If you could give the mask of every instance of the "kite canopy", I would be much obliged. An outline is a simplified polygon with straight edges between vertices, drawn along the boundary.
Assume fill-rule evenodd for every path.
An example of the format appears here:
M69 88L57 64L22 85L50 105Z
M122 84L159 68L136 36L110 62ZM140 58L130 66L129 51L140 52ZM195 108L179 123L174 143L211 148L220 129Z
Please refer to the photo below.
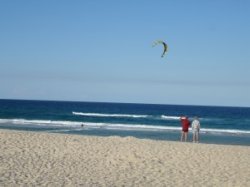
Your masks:
M159 40L158 40L153 43L153 47L154 47L159 44L162 44L164 48L163 51L162 55L160 56L163 57L164 57L165 53L166 53L168 48L167 44L163 41Z

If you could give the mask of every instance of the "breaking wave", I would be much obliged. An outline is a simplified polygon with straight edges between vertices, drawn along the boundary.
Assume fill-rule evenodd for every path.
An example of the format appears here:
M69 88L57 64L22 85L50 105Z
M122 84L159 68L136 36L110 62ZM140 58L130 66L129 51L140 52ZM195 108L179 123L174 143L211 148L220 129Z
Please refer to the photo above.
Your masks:
M116 124L108 123L99 123L89 122L67 121L45 120L37 120L17 119L0 119L0 124L5 124L5 126L12 125L22 126L29 125L39 127L39 126L52 127L71 128L78 128L84 126L82 127L91 128L98 128L124 130L148 130L159 131L163 130L170 131L180 131L181 129L180 127L172 126L149 125L143 124L124 124L114 123ZM201 133L225 134L245 134L250 135L250 131L246 130L230 129L219 129L201 128Z

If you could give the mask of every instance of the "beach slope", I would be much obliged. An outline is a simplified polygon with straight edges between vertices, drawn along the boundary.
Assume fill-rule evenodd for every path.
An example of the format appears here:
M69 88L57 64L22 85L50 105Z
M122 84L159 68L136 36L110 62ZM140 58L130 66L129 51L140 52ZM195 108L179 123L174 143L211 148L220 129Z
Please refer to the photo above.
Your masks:
M137 139L132 137L106 137L86 136L16 131L0 130L0 186L185 186L250 186L250 147L244 146L215 145L146 140Z

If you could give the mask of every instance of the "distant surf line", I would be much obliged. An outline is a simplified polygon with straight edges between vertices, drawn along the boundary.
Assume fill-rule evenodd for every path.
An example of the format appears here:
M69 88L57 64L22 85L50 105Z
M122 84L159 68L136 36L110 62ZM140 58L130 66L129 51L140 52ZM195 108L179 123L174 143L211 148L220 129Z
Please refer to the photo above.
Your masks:
M134 118L157 118L157 116L150 115L146 115L130 114L115 114L99 113L91 113L75 112L73 110L72 114L78 116L82 116L99 117L117 117ZM171 116L163 115L159 115L161 119L170 120L179 120L180 118L180 116Z
M128 114L113 114L97 113L90 113L76 112L72 112L73 115L85 116L100 117L120 117L135 118L146 118L150 115L144 115Z

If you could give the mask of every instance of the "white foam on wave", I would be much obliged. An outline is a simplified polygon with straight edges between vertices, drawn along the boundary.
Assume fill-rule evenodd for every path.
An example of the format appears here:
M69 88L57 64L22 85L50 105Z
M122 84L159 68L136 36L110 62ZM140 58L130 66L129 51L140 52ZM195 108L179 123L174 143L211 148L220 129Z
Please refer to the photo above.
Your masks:
M0 119L0 123L8 123L20 125L40 125L45 126L43 125L58 126L71 126L83 124L81 122L67 121L62 121L46 120L35 120L19 119Z
M44 120L36 120L16 119L0 119L0 123L3 124L7 124L24 125L22 126L28 125L41 126L69 128L78 128L83 126L89 128L99 128L110 129L131 130L153 130L158 131L156 130L176 131L180 131L182 127L170 126L158 126L142 124L122 124L102 123L85 122L65 121ZM249 130L227 129L218 129L202 128L200 133L226 134L224 133L231 134L245 134L250 135L250 131Z
M246 131L233 129L211 129L205 128L201 130L201 132L205 132L216 133L222 133L237 134L250 134L250 131Z
M76 112L72 112L73 115L87 116L102 117L121 117L136 118L144 118L148 117L147 115L143 115L127 114L112 114L96 113L88 113Z
M172 120L180 120L180 116L173 116L161 115L162 120L163 119Z

